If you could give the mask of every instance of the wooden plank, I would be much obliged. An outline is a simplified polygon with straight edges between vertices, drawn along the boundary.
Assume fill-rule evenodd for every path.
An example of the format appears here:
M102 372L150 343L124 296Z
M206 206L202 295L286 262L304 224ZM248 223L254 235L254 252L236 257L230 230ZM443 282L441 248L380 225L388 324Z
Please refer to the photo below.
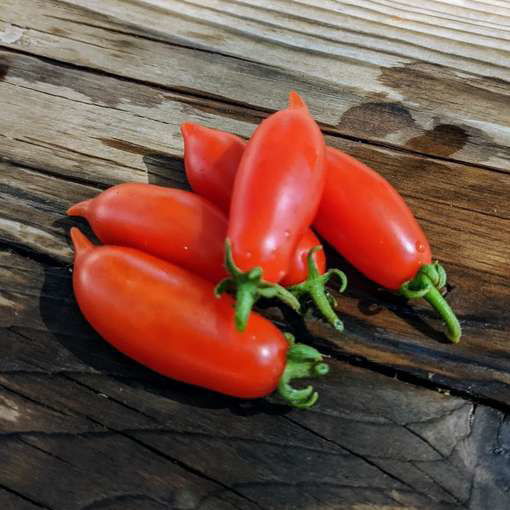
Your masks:
M318 321L313 327L313 333L331 341L330 347L350 356L354 355L426 378L433 377L440 383L502 402L509 402L507 330L509 301L507 270L510 209L506 197L510 184L508 175L470 166L429 159L328 136L328 143L346 150L377 169L395 185L412 206L430 238L436 257L445 262L453 286L449 299L461 318L465 333L462 345L456 348L438 343L440 324L427 307L419 304L408 307L388 294L380 293L339 259L331 259L331 263L348 269L351 285L347 298L340 299L340 313L346 317L347 334L340 339ZM71 221L63 219L64 210L72 203L94 195L98 189L81 181L106 185L125 180L144 180L182 187L186 184L182 172L182 144L177 125L186 118L249 136L254 124L236 111L212 110L198 98L191 104L186 96L175 94L160 103L154 99L160 91L146 85L130 84L114 78L61 67L26 56L8 54L9 72L0 88L9 99L4 108L9 122L3 129L5 142L1 151L7 158L44 169L42 176L39 171L3 165L0 238L23 249L60 262L70 262L71 253L65 232ZM35 306L24 310L22 321L35 322L39 331L45 328L34 318ZM120 99L121 107L108 107L108 98L112 95ZM366 303L381 308L377 315L367 315ZM57 315L52 326L58 328L61 317ZM105 100L99 95L102 90L108 91ZM61 115L63 111L73 113L72 117ZM78 182L63 182L61 177Z
M341 259L328 252L331 264L347 269L351 284L346 296L338 296L340 313L345 320L346 332L339 336L320 320L308 316L306 326L313 335L321 340L323 349L336 355L361 357L369 361L442 385L505 404L510 404L509 356L507 344L509 293L505 259L508 247L501 235L502 229L508 228L508 220L501 220L500 239L487 237L483 232L490 232L495 219L479 213L462 210L462 216L471 220L460 224L454 208L438 203L428 206L419 201L412 203L420 211L426 212L423 223L431 237L436 255L445 260L453 288L447 297L459 314L464 330L464 336L459 346L442 343L441 325L426 304L418 303L408 305L388 293L382 292L358 274ZM34 329L29 350L25 351L24 343L11 353L9 348L0 355L0 366L33 370L35 363L49 370L44 353L47 349L58 351L58 347L45 330L61 334L68 349L100 369L110 368L111 361L104 361L111 353L102 342L96 342L94 350L82 341L96 338L77 310L72 294L70 273L66 266L72 259L66 230L75 220L55 221L71 203L95 195L98 190L54 176L40 175L35 171L4 163L0 175L0 190L4 189L0 216L8 217L12 204L17 204L17 215L12 221L18 222L20 233L28 223L39 235L21 236L13 241L25 255L45 256L57 266L43 270L37 263L5 252L0 267L4 300L0 321L18 334L27 334L24 328ZM47 188L58 189L61 199L55 202L56 212L43 210L39 203ZM473 235L454 240L463 225L477 224L480 229L480 241ZM61 360L68 369L83 369L83 365L73 357L66 356ZM13 243L11 225L0 230L0 241ZM387 151L376 151L370 156L382 163L388 158ZM303 324L288 316L298 335L303 335ZM177 181L182 178L182 169L174 168L171 179ZM391 172L400 165L391 157L386 167ZM495 188L492 195L504 208L503 199ZM44 235L50 236L52 243L49 247L41 241ZM425 217L441 217L440 222L426 222ZM266 313L279 320L286 320L269 309ZM69 330L72 324L79 324L80 328ZM489 185L483 200L491 193ZM444 167L441 173L449 175ZM44 185L38 190L38 181Z
M0 468L0 483L48 508L62 508L60 499L66 491L66 508L128 508L135 504L167 504L180 498L203 502L205 508L260 508L283 509L328 508L385 510L389 509L448 510L464 508L504 509L507 501L508 470L503 468L510 429L503 413L332 360L331 376L318 383L322 398L313 412L291 411L272 401L244 402L173 382L146 371L138 377L70 372L58 374L15 372L0 374L3 391L0 412L17 410L17 417L10 415L11 432L0 440L4 460ZM37 477L23 476L27 469ZM133 364L127 359L127 374Z
M508 509L510 430L505 412L510 402L508 333L510 301L508 270L510 223L508 159L508 39L505 5L497 0L464 2L462 10L453 0L402 3L386 1L247 1L74 0L69 2L3 0L0 21L0 93L2 106L0 175L0 508L85 510L234 509L451 510L459 508L502 510ZM64 217L66 207L124 179L185 187L179 122L189 119L248 137L257 121L281 106L290 86L304 92L329 141L375 167L402 192L430 236L435 255L446 263L452 285L448 298L459 313L465 333L460 347L441 343L440 324L422 302L409 306L368 282L330 252L330 261L348 271L352 288L339 301L347 332L341 337L311 315L304 322L270 307L263 312L330 354L331 376L317 383L322 398L312 412L291 411L273 399L243 402L166 380L120 355L99 338L84 321L72 296L68 228L77 221ZM429 387L444 386L475 398L479 404L386 377L393 374Z
M4 121L0 127L3 157L62 174L77 180L101 185L127 181L147 181L147 166L142 157L173 156L182 155L182 140L178 129L181 122L188 120L219 126L249 135L254 127L251 121L235 117L231 119L215 112L205 100L194 100L180 94L165 93L154 88L117 79L70 69L39 61L34 58L2 51L0 56L9 69L0 86Z
M122 0L101 1L79 0L64 2L26 0L21 8L16 0L4 0L0 44L74 65L103 71L204 97L211 97L256 108L259 113L280 108L290 88L297 88L305 96L315 116L332 132L405 148L421 153L484 165L507 171L510 152L507 121L510 116L508 52L510 45L505 25L498 23L492 10L469 17L470 10L454 7L454 12L385 1L339 2L316 0L299 1L230 2L154 1L130 0L128 9Z

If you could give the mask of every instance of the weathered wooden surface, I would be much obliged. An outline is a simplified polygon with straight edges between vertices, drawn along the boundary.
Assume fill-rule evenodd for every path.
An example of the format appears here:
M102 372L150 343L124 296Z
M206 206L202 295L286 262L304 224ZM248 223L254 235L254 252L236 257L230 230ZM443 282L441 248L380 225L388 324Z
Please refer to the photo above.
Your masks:
M392 508L445 509L468 508L503 508L508 500L510 429L503 412L386 377L332 359L331 376L318 383L321 403L311 412L291 411L274 401L246 403L169 381L150 373L109 348L83 321L72 297L71 274L66 266L42 265L37 261L4 249L0 254L4 306L11 315L2 314L4 325L0 356L0 485L13 497L20 493L28 501L45 508L165 508L166 504L173 508Z
M0 508L86 509L237 508L390 510L459 508L499 510L510 507L510 431L506 414L510 401L510 276L509 73L510 9L502 2L466 2L462 8L449 0L422 2L237 1L81 0L0 0L0 439ZM64 217L65 208L117 182L137 180L185 188L179 123L188 119L248 137L259 120L284 104L290 87L303 93L331 144L349 152L380 171L404 195L429 236L436 257L446 265L451 286L447 297L458 313L465 333L460 346L442 343L441 324L422 302L409 305L378 289L347 266L352 286L339 300L339 311L345 319L346 333L340 336L312 316L303 323L269 308L264 312L331 355L332 375L320 383L321 401L312 413L290 411L274 402L242 403L161 379L112 351L89 329L75 306L70 285L68 227L77 222ZM438 387L455 390L456 397L434 391ZM331 254L331 263L345 268L345 262Z

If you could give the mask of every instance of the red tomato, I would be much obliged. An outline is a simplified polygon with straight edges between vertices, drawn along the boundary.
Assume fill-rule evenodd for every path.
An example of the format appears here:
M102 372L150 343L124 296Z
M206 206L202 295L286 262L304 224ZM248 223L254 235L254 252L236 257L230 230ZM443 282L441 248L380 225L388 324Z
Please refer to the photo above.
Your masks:
M446 324L448 338L456 344L461 338L461 327L457 318L439 291L446 283L446 273L438 262L432 263L429 243L406 203L393 187L381 176L355 159L340 151L328 147L326 154L326 184L314 225L320 234L348 260L370 279L391 290L397 291L407 298L424 298L436 310Z
M447 323L449 338L457 342L461 333L458 321L448 305L436 290L446 284L446 272L437 262L432 264L429 244L424 234L405 202L389 183L378 174L357 160L338 150L326 147L326 184L315 223L317 230L356 267L367 276L386 288L400 292L408 298L422 297L428 300ZM280 282L285 285L295 285L307 275L306 254L317 243L314 238L304 237L296 250L286 276ZM221 179L230 183L234 181L235 165L232 160L227 173L213 165L207 171L207 160L202 164L204 183L208 175L211 181ZM202 140L202 149L205 157L208 145L217 136L226 141L223 133L211 130L204 133L196 125L190 137L194 138L195 148ZM313 299L318 307L333 325L335 314L319 301L325 302L319 292ZM298 107L304 104L298 94L290 94L289 104ZM230 185L222 188L224 194L230 193ZM187 173L192 174L197 171L191 165ZM322 252L316 252L314 256L324 256ZM316 264L321 268L321 262L316 259ZM207 193L205 184L202 189Z
M314 224L318 232L352 264L370 279L391 290L399 290L403 283L413 278L422 266L431 263L431 253L428 241L409 208L394 188L380 175L362 163L341 151L328 147L326 154L326 184L318 212Z
M232 191L238 166L245 148L246 144L241 138L225 132L204 127L197 124L185 123L181 126L184 143L184 156L186 175L194 191L219 207L228 215ZM320 241L309 228L300 240L291 258L287 272L280 283L285 286L295 285L306 280L308 274L307 255L313 247L320 245ZM326 261L323 249L314 253L313 258L319 274L324 274L326 267Z
M324 160L324 142L320 129L304 107L291 107L271 115L258 126L247 145L240 162L234 183L229 220L228 235L232 245L233 262L244 272L260 266L263 278L267 282L279 282L286 274L290 261L298 243L313 220L316 213L325 183Z
M293 405L306 406L313 404L317 397L313 390L293 390L289 385L290 378L296 377L296 351L309 353L304 366L301 355L300 368L312 375L320 375L327 372L327 366L320 362L321 355L311 347L296 344L290 347L283 334L269 321L255 313L251 314L245 333L239 333L233 325L233 300L226 295L217 300L213 296L213 284L172 264L132 248L112 246L94 246L78 229L72 228L71 235L75 251L73 287L81 311L92 326L103 338L120 351L151 369L169 377L237 397L254 398L269 394L280 385L280 391ZM299 399L292 393L296 391L302 392Z
M281 285L288 287L298 284L306 280L308 275L308 255L313 248L321 245L320 241L311 229L307 229L304 235L300 240L293 254L287 273L284 278L280 281ZM321 275L325 273L326 267L326 259L323 248L315 251L312 256L317 272Z
M194 192L206 198L227 214L229 210L232 190L238 165L246 146L246 142L240 138L232 134L207 128L196 124L185 123L180 126L184 142L184 157L186 176Z
M115 186L101 193L93 199L78 203L68 210L68 214L82 216L88 220L96 236L104 243L136 248L181 266L213 282L217 282L226 276L226 272L223 261L224 255L224 245L227 229L227 220L223 213L205 199L190 192L140 183L127 183Z

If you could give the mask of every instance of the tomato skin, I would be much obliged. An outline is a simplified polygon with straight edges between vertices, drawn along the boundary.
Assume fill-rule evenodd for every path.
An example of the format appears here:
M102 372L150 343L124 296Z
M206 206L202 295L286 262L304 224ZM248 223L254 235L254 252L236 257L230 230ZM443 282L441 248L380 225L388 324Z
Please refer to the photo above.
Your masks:
M403 283L413 278L422 266L431 263L431 253L428 241L409 208L397 191L380 175L359 161L336 149L328 147L326 151L326 183L314 225L318 232L322 236L355 267L376 283L391 290L398 290Z
M285 109L270 116L259 125L249 141L241 159L234 183L229 220L228 237L232 244L233 260L243 272L260 266L265 282L278 283L286 274L294 250L315 216L325 183L324 160L324 141L319 128L304 107Z
M184 155L186 175L194 191L219 207L228 215L231 197L238 166L247 143L233 134L190 123L186 123L181 126L184 142ZM285 286L295 285L306 280L308 273L306 258L312 248L321 244L319 240L312 230L308 229L300 240L293 254L286 274L280 283ZM312 255L320 275L326 271L326 261L324 251L320 250Z
M109 343L123 353L159 373L177 380L241 398L255 398L267 395L276 388L285 366L288 343L282 334L271 322L252 312L244 334L235 330L233 299L226 294L219 299L214 298L212 283L172 264L132 248L113 246L93 246L78 229L73 228L71 234L76 251L73 275L73 287L80 309L93 328Z
M180 126L185 145L184 155L185 169L187 178L194 192L206 198L227 214L229 210L233 185L238 166L247 143L239 137L229 133L208 128L190 123L185 123Z
M110 188L93 199L74 205L68 210L68 214L83 216L88 220L95 234L103 243L136 248L185 268L215 283L227 275L224 265L224 242L227 230L227 220L224 214L211 203L198 195L186 191L160 187L155 185L139 183L125 183Z
M294 252L286 274L280 282L280 284L286 287L298 284L306 280L308 275L308 269L307 260L310 250L315 247L321 245L321 242L311 229L307 229L304 235L299 242ZM319 274L324 274L326 270L326 257L323 249L319 249L312 256Z

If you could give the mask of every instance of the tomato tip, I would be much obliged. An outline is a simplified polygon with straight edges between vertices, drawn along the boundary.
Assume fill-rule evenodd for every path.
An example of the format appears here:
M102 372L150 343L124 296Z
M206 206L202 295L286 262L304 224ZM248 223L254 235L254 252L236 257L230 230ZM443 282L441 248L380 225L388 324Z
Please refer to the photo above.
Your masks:
M74 250L76 255L78 255L94 246L89 239L76 227L71 227L70 234L73 245Z
M299 94L294 90L289 91L288 102L288 107L291 108L305 108L307 111L307 107L306 104Z
M92 199L87 200L76 203L67 209L66 214L70 216L85 216L90 205L92 201Z

